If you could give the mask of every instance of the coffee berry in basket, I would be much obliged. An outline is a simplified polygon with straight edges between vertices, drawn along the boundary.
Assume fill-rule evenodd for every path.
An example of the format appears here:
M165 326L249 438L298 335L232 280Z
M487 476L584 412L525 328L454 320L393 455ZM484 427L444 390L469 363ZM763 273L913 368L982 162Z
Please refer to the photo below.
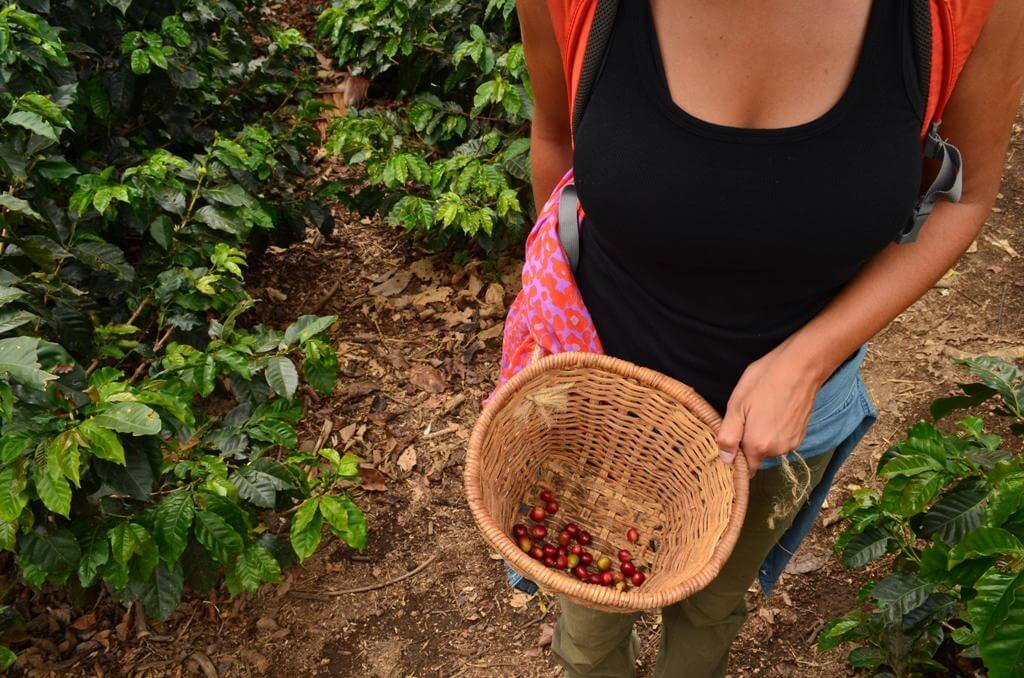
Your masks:
M594 555L583 548L591 543L591 535L572 522L566 523L557 535L557 545L544 542L549 533L548 518L557 514L559 509L552 492L545 490L538 495L544 506L533 507L528 513L529 518L534 524L531 528L522 522L513 525L511 534L521 550L547 567L557 569L576 577L583 582L600 586L613 587L618 591L623 592L642 585L647 575L633 563L630 551L624 548L617 551L618 569L614 570L612 558L601 554ZM639 542L639 532L631 526L625 533L626 540L631 543Z

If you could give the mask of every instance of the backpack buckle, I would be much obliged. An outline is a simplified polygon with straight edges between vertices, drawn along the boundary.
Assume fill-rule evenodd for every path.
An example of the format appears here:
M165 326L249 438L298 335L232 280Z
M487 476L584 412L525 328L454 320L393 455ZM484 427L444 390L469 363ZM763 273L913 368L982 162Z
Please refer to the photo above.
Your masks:
M923 225L940 199L955 203L961 199L963 178L962 156L958 148L941 137L939 133L941 121L936 121L931 126L923 144L923 155L942 162L934 180L918 201L914 211L907 223L896 237L894 241L900 245L915 241Z

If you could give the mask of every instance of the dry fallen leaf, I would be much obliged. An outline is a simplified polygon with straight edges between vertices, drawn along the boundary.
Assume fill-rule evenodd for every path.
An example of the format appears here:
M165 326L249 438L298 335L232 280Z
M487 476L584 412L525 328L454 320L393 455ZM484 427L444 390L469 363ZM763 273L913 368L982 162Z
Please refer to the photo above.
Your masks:
M426 391L436 393L442 393L445 389L445 380L437 369L429 365L422 363L416 363L411 368L409 372L409 382Z
M434 267L434 257L426 257L416 261L409 265L408 269L422 281L425 282L432 280L438 275Z
M451 328L468 323L472 321L474 312L471 308L460 310L456 310L439 314L439 317L444 320L447 327Z
M489 328L482 331L477 335L477 338L482 341L487 341L501 336L504 326L504 322L499 322Z
M380 296L387 297L396 295L403 291L408 285L412 278L413 273L406 269L396 269L391 276L378 284L371 287L368 293L372 296Z
M423 307L432 303L442 303L446 301L453 291L451 287L439 287L428 289L412 297L412 304L417 307Z
M96 622L96 615L92 611L77 618L71 625L75 630L83 631L92 628Z
M828 562L829 557L825 555L817 555L809 553L807 554L799 554L789 563L785 569L785 573L798 575L816 571L820 569Z
M511 595L509 602L512 608L519 609L525 607L533 596L522 591L514 590Z
M404 472L408 472L417 464L417 454L415 449L413 446L409 446L399 457L397 461L397 466Z
M1002 250L1012 258L1016 258L1020 256L1018 252L1014 249L1007 239L997 238L986 235L985 238L988 242Z
M384 476L377 468L360 466L359 469L360 479L359 484L364 490L381 492L386 491L387 488Z

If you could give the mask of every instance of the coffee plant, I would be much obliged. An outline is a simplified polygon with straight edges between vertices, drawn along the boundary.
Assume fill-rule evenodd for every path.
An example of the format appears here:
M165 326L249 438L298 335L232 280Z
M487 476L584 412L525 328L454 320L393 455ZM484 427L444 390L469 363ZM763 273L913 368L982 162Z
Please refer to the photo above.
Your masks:
M1008 450L1000 436L986 431L983 417L969 416L959 421L955 432L943 433L931 423L919 423L908 430L906 438L887 451L879 462L878 475L886 481L881 492L866 488L855 490L840 514L850 522L835 545L846 567L861 567L891 553L887 576L862 588L856 601L860 607L826 625L819 638L819 649L830 650L850 640L860 644L849 653L849 664L882 675L909 676L932 672L972 675L980 662L991 677L1024 675L1024 460L1017 445ZM1024 372L1011 364L989 356L961 362L979 381L959 385L961 394L933 402L931 415L936 421L959 409L994 403L992 414L1007 421L1009 435L1024 433Z
M298 451L295 424L303 414L296 394L301 379L321 394L333 391L338 361L326 335L335 317L303 316L283 331L243 322L256 302L243 285L247 256L300 237L308 226L331 228L329 213L317 199L300 190L308 147L318 139L311 123L322 110L314 97L315 54L298 33L269 23L260 0L29 0L0 3L0 546L25 582L39 588L61 586L75 592L101 585L118 597L140 601L155 619L166 619L187 587L201 594L222 581L233 595L280 579L281 568L309 557L320 542L322 524L355 548L366 544L366 520L343 488L358 476L358 458L330 450ZM293 511L290 533L268 528L267 515ZM15 656L3 647L0 664L9 665Z
M455 246L474 241L490 252L518 242L524 234L529 197L528 132L532 97L521 43L516 42L514 0L489 0L485 3L462 3L446 0L336 0L318 21L318 35L332 46L335 59L354 74L372 79L372 91L387 102L339 117L331 124L328 151L365 170L365 185L354 197L355 206L365 213L382 213L393 223L440 246Z

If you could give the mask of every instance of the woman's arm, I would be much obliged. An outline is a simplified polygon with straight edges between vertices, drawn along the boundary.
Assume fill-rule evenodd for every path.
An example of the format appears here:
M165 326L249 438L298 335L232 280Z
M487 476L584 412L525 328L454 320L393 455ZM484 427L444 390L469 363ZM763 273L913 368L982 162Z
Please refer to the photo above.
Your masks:
M518 0L516 4L521 28L523 46L534 95L534 103L531 128L531 147L530 154L533 192L536 208L540 209L558 182L572 164L572 157L568 100L560 52L546 2L539 0Z
M797 447L804 437L817 389L844 360L920 297L956 262L980 231L991 210L999 185L1012 124L1019 108L1024 81L1024 4L1018 0L997 0L987 24L960 77L944 117L942 133L962 150L965 161L964 189L961 203L938 203L914 244L891 245L874 257L820 314L771 352L748 367L731 396L719 435L719 446L727 462L742 450L754 472L764 458L785 454Z

